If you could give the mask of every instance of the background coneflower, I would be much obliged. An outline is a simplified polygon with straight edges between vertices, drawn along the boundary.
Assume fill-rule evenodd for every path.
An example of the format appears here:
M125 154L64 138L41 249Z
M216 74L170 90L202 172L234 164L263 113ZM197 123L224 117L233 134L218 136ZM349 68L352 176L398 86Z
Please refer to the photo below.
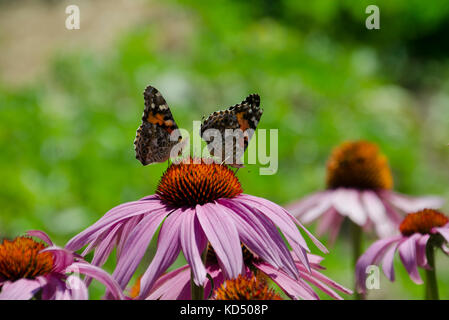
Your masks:
M394 281L395 277L394 272L393 261L395 252L398 251L401 260L411 279L418 284L422 284L423 282L418 271L418 267L424 268L426 273L426 299L439 299L438 286L436 278L435 259L434 257L436 248L441 248L447 255L449 252L446 245L449 241L449 220L445 215L438 211L431 209L425 209L417 212L408 214L402 222L399 227L401 235L387 238L379 240L372 244L360 258L356 266L356 271L357 287L360 292L364 292L366 289L365 285L366 269L369 265L382 263L382 268L384 273L390 281Z
M28 232L26 236L18 237L12 240L4 240L0 245L0 300L27 300L34 297L45 300L64 300L68 299L81 300L88 300L88 291L83 281L76 274L68 276L69 273L79 273L96 279L103 283L115 299L125 298L113 278L103 270L84 261L68 250L54 246L49 237L42 231L33 230ZM35 241L31 236L38 238L46 243Z
M178 164L172 164L162 176L155 195L149 196L138 201L123 204L112 209L93 225L70 240L66 247L72 250L77 250L84 246L88 245L83 255L96 248L92 263L99 265L103 264L116 244L118 261L113 275L120 285L124 289L133 275L157 229L160 227L156 254L141 279L139 298L147 297L153 285L163 272L174 262L181 250L192 270L192 298L203 298L202 289L206 281L207 271L204 265L207 242L213 248L222 271L226 279L235 278L244 271L241 243L276 268L281 269L294 279L299 277L295 262L281 236L280 230L299 259L306 267L310 268L306 253L309 249L297 226L301 227L321 250L327 252L325 247L314 237L291 215L281 207L267 200L242 193L241 185L234 173L226 166L213 163L189 161Z
M402 219L403 212L410 212L426 208L440 208L444 201L437 197L428 197L414 198L399 194L393 191L393 180L386 156L380 153L378 146L370 142L364 141L356 141L354 142L345 142L333 150L327 164L326 190L315 193L299 201L288 206L287 209L303 223L310 223L319 219L317 230L318 236L328 231L330 236L329 240L332 244L338 235L342 222L348 217L350 221L353 252L353 260L354 266L361 253L362 247L362 230L368 231L374 229L380 238L394 234L397 230L397 226Z

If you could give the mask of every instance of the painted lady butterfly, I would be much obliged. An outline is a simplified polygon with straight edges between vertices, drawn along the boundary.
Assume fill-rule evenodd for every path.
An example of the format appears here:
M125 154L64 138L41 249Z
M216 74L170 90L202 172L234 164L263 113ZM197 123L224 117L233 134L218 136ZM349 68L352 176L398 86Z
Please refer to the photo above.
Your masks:
M206 142L210 152L214 157L216 149L221 150L221 158L223 162L235 167L242 167L242 165L237 163L245 151L253 134L256 129L262 115L263 111L260 107L260 98L258 94L251 94L244 101L225 110L217 111L208 116L201 126L200 134ZM210 142L203 135L207 129L214 129L218 130L221 136L221 147L214 142L214 137L210 137ZM230 136L225 134L226 129L240 129L243 134L239 136ZM232 141L228 139L232 139L233 150L226 150L225 144Z
M144 166L156 162L164 162L169 159L172 148L183 139L180 135L177 141L170 141L170 134L178 127L164 98L158 90L152 86L148 86L144 92L145 107L142 118L142 125L138 128L134 142L135 147L136 157ZM206 120L202 123L200 133L202 138L206 130L211 129L217 129L221 137L222 161L235 167L241 167L237 162L247 147L250 139L256 128L263 112L259 107L260 103L260 97L256 94L251 94L244 101L229 108L227 110L217 111L208 116ZM225 129L240 129L243 135L239 137L234 137L232 154L226 154L225 143L229 140L225 133ZM206 141L209 150L212 156L217 147L212 138L211 141Z
M136 157L144 166L156 162L164 162L169 159L172 148L182 140L181 135L177 141L170 141L170 135L174 130L179 129L164 98L158 90L151 86L147 86L143 94L144 95L145 107L142 118L142 125L138 128L134 142L135 147Z

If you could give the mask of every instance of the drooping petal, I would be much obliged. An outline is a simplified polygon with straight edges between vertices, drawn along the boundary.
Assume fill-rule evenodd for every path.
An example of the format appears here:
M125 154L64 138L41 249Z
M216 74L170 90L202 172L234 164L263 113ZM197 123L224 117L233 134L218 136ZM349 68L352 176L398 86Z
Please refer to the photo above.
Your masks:
M401 242L400 240L398 243L391 246L385 253L382 259L382 269L385 275L390 281L394 281L395 279L394 264L394 256L398 246Z
M115 245L118 232L121 228L121 224L116 224L106 236L99 244L95 251L93 258L91 262L92 264L100 267L103 266L113 249Z
M145 300L191 300L191 291L190 282L191 270L188 264L165 274L156 281L149 295ZM206 268L207 272L212 280L213 284L212 284L208 277L206 281L204 289L204 300L209 299L215 289L219 287L224 281L222 270L215 265L208 265Z
M350 290L316 270L315 271L316 267L314 267L311 274L301 273L303 275L304 279L310 282L316 286L327 294L335 299L340 299L338 294L331 289L334 289L340 291L347 294L353 294L352 290ZM298 269L302 270L302 266L297 263ZM325 269L320 266L319 265L320 269ZM331 291L326 292L330 289ZM310 259L310 253L309 256Z
M222 199L217 202L222 204L225 210L230 210L229 215L235 222L240 237L243 243L253 252L263 260L278 268L284 268L289 275L296 278L298 275L293 259L280 234L272 222L257 211L252 211L246 207L238 203L233 202L232 200Z
M418 284L422 284L423 282L419 274L417 267L416 246L416 242L420 235L418 234L414 234L403 242L398 246L399 255L410 277L414 282Z
M189 265L185 265L181 267L165 274L160 277L155 283L150 293L146 299L149 300L174 300L183 299L190 300L190 284L191 270ZM188 296L183 295L187 290Z
M246 206L251 206L252 210L257 210L273 222L281 231L294 251L305 266L310 269L307 258L307 251L310 251L305 241L296 226L299 226L310 238L320 250L327 252L327 249L293 216L291 214L281 207L268 200L261 198L245 194L242 194L237 197L235 197L233 201L237 201Z
M295 218L283 208L272 202L265 199L245 194L242 194L234 198L234 201L237 201L246 206L251 206L256 209L271 220L282 232L284 235L296 240L297 243L308 251L310 251L304 239L296 227L294 222Z
M306 224L311 222L317 219L318 218L328 210L332 205L332 193L328 193L330 194L322 195L319 199L320 201L316 203L316 205L305 210L301 217L300 221ZM293 214L293 212L289 211L289 212Z
M290 219L290 214L280 207L279 206L273 207L273 210L268 206L255 207L255 203L246 203L240 202L246 207L263 215L277 225L285 237L288 242L303 264L309 269L310 269L309 263L307 257L307 251L309 250L306 243L304 239L295 225L294 218ZM296 234L296 237L291 235Z
M88 300L88 290L84 281L79 278L80 277L72 275L68 277L66 281L67 285L70 289L71 296L71 300Z
M45 232L38 230L30 230L26 232L27 235L39 238L40 239L46 243L50 246L53 246L53 243L49 237Z
M382 238L393 235L396 228L387 216L386 209L383 203L376 193L369 190L365 190L362 194L361 198L365 209L368 214L369 219L373 222L377 234Z
M27 279L20 279L13 282L8 281L3 284L2 289L0 293L0 300L28 300L32 298L41 287L39 281Z
M446 225L442 227L438 227L434 228L435 232L438 232L448 243L449 241L449 224Z
M421 210L427 208L432 209L436 209L440 208L444 203L444 199L435 196L413 197L408 196L394 192L390 191L383 191L386 198L396 207L402 210L407 213Z
M316 231L317 236L321 236L327 232L329 233L328 244L330 247L334 244L338 235L343 221L345 217L341 215L332 207L323 215L318 224Z
M264 273L278 285L279 285L290 298L298 300L298 299L311 300L319 300L319 296L315 293L311 287L301 279L293 279L286 274L282 271L274 268L270 265L264 262L260 262L255 266Z
M147 297L152 287L161 274L175 261L181 249L180 240L181 224L183 221L183 213L181 209L178 209L168 216L163 223L159 233L157 249L156 254L141 279L141 286L140 293L138 297L140 299Z
M222 210L220 206L208 203L196 206L196 213L201 226L216 254L223 268L223 271L228 278L237 278L243 269L243 259L239 236L238 232L233 220Z
M161 223L168 213L165 209L159 209L144 217L134 229L130 236L128 238L122 250L123 251L121 256L117 263L116 267L113 273L113 276L121 287L123 289L124 289L137 268L147 249L150 242ZM176 212L172 213L176 215Z
M355 223L362 227L367 221L367 214L364 209L361 203L360 199L360 195L359 191L351 189L340 188L334 191L333 198L333 204L336 210L341 214L347 216Z
M161 202L158 198L151 198L147 200L142 200L125 203L113 208L95 223L74 237L66 244L66 248L72 251L77 251L85 245L93 241L104 232L111 228L111 225L122 222L132 217L146 214L159 209L164 208L166 209L166 205Z
M352 291L342 286L333 280L316 271L312 269L311 273L304 272L301 274L303 279L308 282L315 286L320 290L327 294L332 298L338 300L344 300L334 289L339 290L344 293L348 294L352 294ZM301 269L301 264L297 266Z
M397 236L379 240L373 243L358 260L356 264L356 285L359 292L364 292L366 288L365 287L366 268L370 265L379 260L379 259L384 253L390 245L401 240L403 236Z
M206 279L206 270L200 254L204 251L207 244L207 239L199 223L194 210L190 209L186 209L183 213L183 221L181 224L180 241L183 253L188 263L191 267L194 277L194 283L199 286L203 286Z
M66 269L67 273L73 272L83 274L99 281L104 284L108 292L113 295L114 298L122 300L124 297L122 290L116 281L107 272L100 268L87 263L83 263L74 263Z
M140 216L136 216L131 218L126 222L124 224L122 230L121 230L117 240L116 257L117 262L121 258L122 252L122 250L129 236L134 229L137 225L142 219L144 217Z
M44 249L40 252L51 252L53 256L53 271L60 272L64 270L67 266L71 265L74 261L75 257L74 253L64 248L61 248L56 246L52 246Z
M429 268L430 267L427 262L427 258L426 253L427 243L430 237L429 233L424 235L421 235L416 242L416 248L417 260L418 266L425 268Z
M296 217L300 217L302 215L310 209L320 203L322 198L327 196L327 191L323 191L325 192L317 192L291 204L285 206L286 209L292 214Z

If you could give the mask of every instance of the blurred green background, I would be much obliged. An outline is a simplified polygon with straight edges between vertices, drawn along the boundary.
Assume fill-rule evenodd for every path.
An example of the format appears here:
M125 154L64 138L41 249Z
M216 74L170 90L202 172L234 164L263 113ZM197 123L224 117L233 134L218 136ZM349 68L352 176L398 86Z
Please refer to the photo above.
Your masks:
M449 118L449 45L446 34L449 27L449 4L446 0L344 1L320 0L311 2L290 0L210 1L105 1L0 1L0 237L13 237L30 229L44 229L60 245L94 222L112 207L153 193L166 164L143 167L134 157L133 142L143 109L143 89L150 83L163 93L179 126L190 130L192 121L239 102L250 93L259 92L264 113L258 128L279 129L279 169L276 175L259 176L259 165L249 165L237 172L245 192L285 204L324 187L325 164L331 148L345 140L364 139L375 141L389 158L395 179L395 190L413 195L436 194L448 198ZM421 299L425 288L412 283L397 258L397 281L391 285L382 274L381 289L370 293L369 298L388 299ZM352 274L349 244L344 232L323 263L331 277L352 289ZM439 253L437 262L441 298L449 298L449 258ZM81 12L81 30L66 30L65 6L77 3ZM380 30L367 30L365 9L371 3L380 7ZM96 283L91 290L94 298L101 297L102 287Z

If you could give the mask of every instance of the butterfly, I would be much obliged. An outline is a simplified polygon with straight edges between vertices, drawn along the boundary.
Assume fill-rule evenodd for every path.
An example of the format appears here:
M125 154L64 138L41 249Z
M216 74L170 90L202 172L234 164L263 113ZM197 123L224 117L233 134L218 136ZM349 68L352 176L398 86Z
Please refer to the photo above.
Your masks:
M260 98L258 94L251 94L243 101L225 110L217 111L209 115L203 122L200 129L200 136L206 141L208 149L211 155L216 156L220 156L223 162L238 168L243 166L238 162L245 151L253 134L256 129L262 115L263 111L260 107ZM216 139L213 132L209 138L203 135L210 129L215 129L215 134L219 133L221 139ZM235 130L240 129L240 135L231 136L225 132L229 129ZM229 145L227 150L226 147L227 143L232 143L232 151ZM221 155L216 152L217 150L221 150Z
M155 88L151 86L147 86L143 93L144 97L145 107L142 118L142 123L137 130L134 142L136 157L144 166L156 162L164 162L169 159L173 147L179 143L182 139L181 135L173 141L170 138L171 133L179 128L178 127L164 98L160 92Z

